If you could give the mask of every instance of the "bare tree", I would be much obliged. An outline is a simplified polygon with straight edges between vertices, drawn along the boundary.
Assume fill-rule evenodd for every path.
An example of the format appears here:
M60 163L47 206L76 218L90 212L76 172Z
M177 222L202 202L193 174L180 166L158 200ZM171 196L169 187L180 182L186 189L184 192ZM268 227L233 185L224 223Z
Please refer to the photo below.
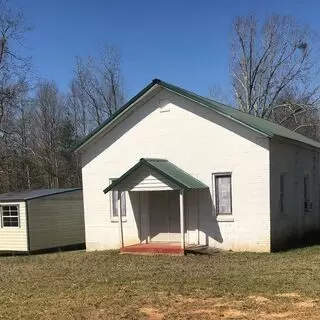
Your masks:
M267 19L261 26L256 18L252 16L237 18L234 23L234 36L232 44L232 62L231 66L235 99L238 106L242 111L277 122L299 132L303 126L308 126L311 119L318 121L319 87L316 83L318 78L319 64L315 58L313 35L307 27L298 24L292 17L273 15Z
M90 56L85 59L78 57L76 60L76 65L73 79L70 86L70 95L69 102L72 112L75 115L74 120L81 124L75 127L81 127L82 134L86 134L113 114L124 102L124 96L123 79L121 71L121 57L118 49L113 46L110 47L106 46L98 58L95 58Z
M222 86L218 84L214 84L209 86L209 96L213 99L227 105L232 105L234 104L232 100L228 94L222 87Z
M40 84L35 101L35 106L33 122L33 144L30 149L38 160L38 166L46 176L46 184L48 188L52 188L59 187L59 158L58 151L59 145L60 125L63 119L63 115L64 103L63 99L59 93L56 84L52 82L44 82Z
M11 10L8 5L8 1L4 0L0 0L0 125L2 121L5 113L5 108L13 105L17 100L20 94L25 92L27 86L26 83L27 74L30 69L30 58L21 57L15 50L21 43L26 32L30 31L32 29L27 26L24 20L23 13L19 11L17 12Z

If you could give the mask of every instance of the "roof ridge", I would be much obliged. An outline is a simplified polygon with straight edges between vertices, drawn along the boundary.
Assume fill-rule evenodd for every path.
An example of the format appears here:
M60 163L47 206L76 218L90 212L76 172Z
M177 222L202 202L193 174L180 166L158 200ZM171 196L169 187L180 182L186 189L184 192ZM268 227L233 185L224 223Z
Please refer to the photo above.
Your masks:
M311 146L320 149L320 142L317 141L269 120L262 118L260 118L233 107L195 93L186 89L171 84L156 78L137 94L119 109L100 126L87 135L75 148L74 151L78 150L102 131L107 126L117 120L121 121L121 117L126 111L129 108L139 99L156 86L162 87L174 93L182 96L214 111L240 124L258 132L268 137L281 137Z
M271 133L276 136L280 136L289 139L301 142L302 143L311 145L317 148L320 148L320 142L317 141L302 134L287 128L270 120L263 118L258 117L251 114L222 103L198 94L188 90L172 84L163 81L159 84L162 85L168 89L174 91L176 90L181 92L197 99L204 100L212 105L207 107L225 108L240 115L244 117L250 118L251 120L263 123L279 130L288 133L286 135L274 133L274 129L270 128ZM243 119L239 119L234 115L227 113L223 110L215 110L223 113L228 116L246 125L263 133L265 133L264 131L258 128L257 129L258 125L249 124ZM287 135L293 135L293 137L288 137Z
M167 159L159 158L141 158L140 161L155 161L164 162L168 162L168 161Z

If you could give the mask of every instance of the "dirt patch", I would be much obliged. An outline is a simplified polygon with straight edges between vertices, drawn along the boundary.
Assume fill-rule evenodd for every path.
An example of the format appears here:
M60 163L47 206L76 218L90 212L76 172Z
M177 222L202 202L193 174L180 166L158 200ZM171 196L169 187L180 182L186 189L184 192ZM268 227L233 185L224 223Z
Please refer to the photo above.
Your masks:
M261 296L249 296L248 298L253 300L258 303L266 303L271 301L271 300L265 297Z
M291 293L284 293L274 295L277 297L294 298L299 298L300 296L299 294L294 292L289 292Z
M235 309L231 309L227 310L223 313L224 317L231 318L237 318L246 316L246 313L243 312Z
M164 319L164 315L156 309L151 307L149 308L144 308L140 309L140 312L144 313L148 318L150 320L160 320Z
M298 319L300 318L295 318L293 317L293 313L291 312L283 312L281 313L272 313L267 315L266 318L273 319Z
M314 300L305 300L307 301L302 301L295 304L296 307L301 308L311 308L315 307L316 304Z
M229 296L219 297L208 297L204 298L196 297L184 297L180 295L171 298L172 302L168 310L162 309L169 318L180 319L208 319L212 320L225 319L248 319L252 320L261 319L272 319L299 320L320 319L317 315L320 314L320 305L319 301L304 297L295 293L285 293L266 297L261 295L250 295L246 297L242 296L236 297Z

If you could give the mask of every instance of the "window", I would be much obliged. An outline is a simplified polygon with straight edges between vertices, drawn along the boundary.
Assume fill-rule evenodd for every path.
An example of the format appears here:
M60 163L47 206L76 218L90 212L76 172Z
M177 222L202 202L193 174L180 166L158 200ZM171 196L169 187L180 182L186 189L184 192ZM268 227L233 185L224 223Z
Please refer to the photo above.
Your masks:
M312 208L312 203L310 197L310 181L309 174L306 174L304 177L303 187L304 193L304 210L305 212L309 212Z
M280 175L280 211L281 213L285 212L285 174L283 173L281 174Z
M118 205L118 196L119 192L116 190L112 190L112 218L118 218L118 212L119 214ZM122 217L126 217L126 202L125 191L121 191L120 194L120 205L121 213Z
M8 205L6 206L0 206L1 218L2 222L1 226L4 227L19 227L19 207L15 205Z
M119 213L118 206L118 196L119 192L116 190L112 190L111 193L111 205L112 219L117 219L119 215L117 214ZM122 217L126 217L126 195L125 191L120 191L120 208ZM111 184L114 179L110 179L110 182Z
M219 215L231 215L232 213L232 195L231 180L231 176L230 172L225 174L215 174L214 177L215 192L216 206L216 214Z

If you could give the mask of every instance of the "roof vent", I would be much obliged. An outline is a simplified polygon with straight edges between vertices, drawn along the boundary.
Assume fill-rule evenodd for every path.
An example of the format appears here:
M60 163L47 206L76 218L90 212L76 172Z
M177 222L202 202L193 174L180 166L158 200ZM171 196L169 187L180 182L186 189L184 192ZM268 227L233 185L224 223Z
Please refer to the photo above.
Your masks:
M170 110L170 103L169 99L160 99L158 103L160 112L169 112Z

